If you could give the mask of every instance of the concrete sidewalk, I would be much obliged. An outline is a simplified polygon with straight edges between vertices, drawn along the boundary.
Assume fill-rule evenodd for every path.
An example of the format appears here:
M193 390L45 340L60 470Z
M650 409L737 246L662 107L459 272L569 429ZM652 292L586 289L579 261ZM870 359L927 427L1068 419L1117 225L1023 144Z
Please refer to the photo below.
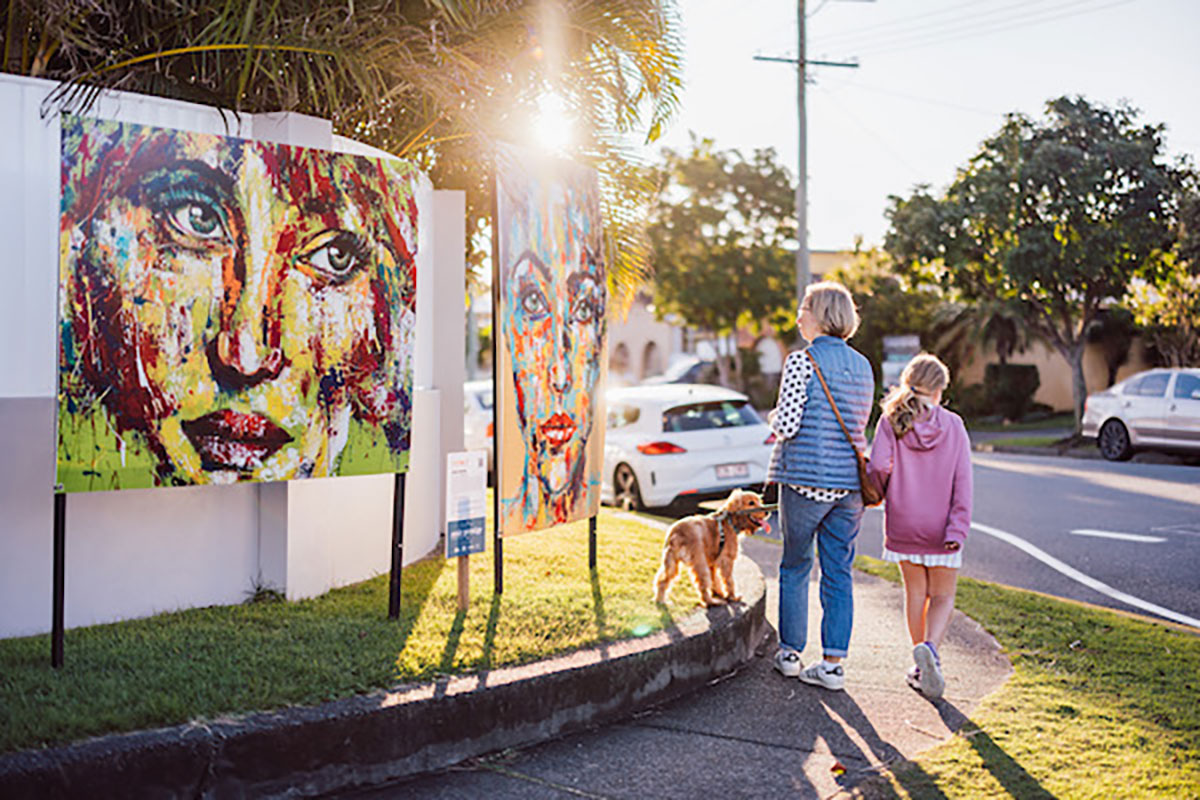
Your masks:
M899 586L871 576L855 573L856 616L845 692L832 692L779 676L772 668L773 636L742 671L681 699L663 704L621 722L539 745L470 761L444 773L337 796L360 798L510 798L524 800L588 798L800 797L829 797L851 787L877 771L948 739L965 721L983 697L1004 683L1012 668L994 640L974 622L957 611L942 652L947 675L946 697L934 704L906 687L903 674L911 662ZM773 627L777 625L777 566L781 547L773 541L746 539L742 553L761 568L767 588L767 614ZM820 632L816 582L812 584L810 632ZM804 654L805 663L819 657L819 646L811 642Z
M96 738L59 747L0 755L0 797L288 797L315 796L374 798L691 798L716 793L731 797L829 797L896 762L947 739L971 714L981 698L1003 683L1012 669L992 638L971 620L957 613L942 651L948 682L945 699L933 704L905 686L910 657L899 586L858 572L855 576L856 615L845 692L832 692L779 676L771 666L777 610L779 542L757 538L745 540L735 575L744 603L698 610L665 630L645 637L608 643L531 664L373 692L312 707L295 707ZM810 636L820 638L816 581L812 583ZM819 645L810 640L804 660L820 658Z

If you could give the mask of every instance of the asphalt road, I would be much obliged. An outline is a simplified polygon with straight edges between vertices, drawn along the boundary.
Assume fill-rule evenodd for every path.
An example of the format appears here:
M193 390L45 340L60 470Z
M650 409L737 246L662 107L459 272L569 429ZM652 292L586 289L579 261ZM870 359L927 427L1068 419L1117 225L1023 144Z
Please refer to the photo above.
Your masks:
M1200 467L1173 464L1113 463L1096 460L976 452L973 457L975 486L974 527L964 551L964 575L1128 611L1163 617L1200 626ZM859 553L879 557L882 552L882 511L868 510L859 541Z

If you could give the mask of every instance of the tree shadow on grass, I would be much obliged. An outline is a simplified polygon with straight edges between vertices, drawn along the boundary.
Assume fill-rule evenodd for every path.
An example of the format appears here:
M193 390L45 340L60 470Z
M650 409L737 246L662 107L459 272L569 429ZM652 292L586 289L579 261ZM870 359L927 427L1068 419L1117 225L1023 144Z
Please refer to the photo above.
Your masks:
M454 659L465 625L465 619L467 615L467 610L461 608L456 614L447 637L441 660L438 669L439 673L450 673L454 663Z
M394 664L395 678L402 678L406 677L398 673L399 655L403 651L416 624L419 619L433 589L446 565L445 558L427 558L410 565L402 571L400 594L400 611L398 619L394 621L398 626L395 641L396 656Z
M984 768L1002 785L1008 794L1014 797L1054 800L1055 795L1047 790L981 728L952 704L944 699L934 701L935 707L947 727L968 741L983 763Z
M603 594L597 569L591 569L590 575L596 630L596 635L603 639L609 634L604 604Z
M502 595L493 593L486 626L482 651L479 663L480 672L484 672L492 668L493 662L495 639L499 621Z

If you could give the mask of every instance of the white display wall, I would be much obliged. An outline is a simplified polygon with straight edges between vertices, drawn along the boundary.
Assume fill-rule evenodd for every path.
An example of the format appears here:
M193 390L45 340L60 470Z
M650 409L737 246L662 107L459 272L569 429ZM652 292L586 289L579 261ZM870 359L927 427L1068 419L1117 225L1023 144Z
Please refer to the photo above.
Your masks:
M394 476L376 475L225 487L206 486L75 494L66 497L66 627L128 619L181 608L242 602L258 585L276 588L295 600L389 571ZM0 272L0 638L39 633L50 630L56 379L57 222L59 198L60 120L46 100L56 83L0 74L0 241L4 241ZM418 197L417 336L413 389L413 434L407 496L426 500L405 503L405 564L436 549L442 530L441 476L446 452L462 449L461 423L464 338L464 201L460 192L433 192L426 180ZM211 107L124 93L108 93L86 112L95 117L377 156L387 154L333 134L329 122L291 114L223 115Z

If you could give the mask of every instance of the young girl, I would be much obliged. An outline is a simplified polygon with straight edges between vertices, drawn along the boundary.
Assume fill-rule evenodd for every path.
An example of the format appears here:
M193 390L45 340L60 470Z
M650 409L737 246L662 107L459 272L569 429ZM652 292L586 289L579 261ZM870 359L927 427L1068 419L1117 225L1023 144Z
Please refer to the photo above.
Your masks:
M939 405L950 377L947 367L934 355L918 354L902 372L901 385L885 396L870 459L870 475L886 491L884 560L899 564L905 588L905 611L915 664L906 677L909 685L931 698L941 696L945 685L938 653L953 611L957 573L962 561L961 549L969 529L972 505L972 479L969 440L961 417Z

